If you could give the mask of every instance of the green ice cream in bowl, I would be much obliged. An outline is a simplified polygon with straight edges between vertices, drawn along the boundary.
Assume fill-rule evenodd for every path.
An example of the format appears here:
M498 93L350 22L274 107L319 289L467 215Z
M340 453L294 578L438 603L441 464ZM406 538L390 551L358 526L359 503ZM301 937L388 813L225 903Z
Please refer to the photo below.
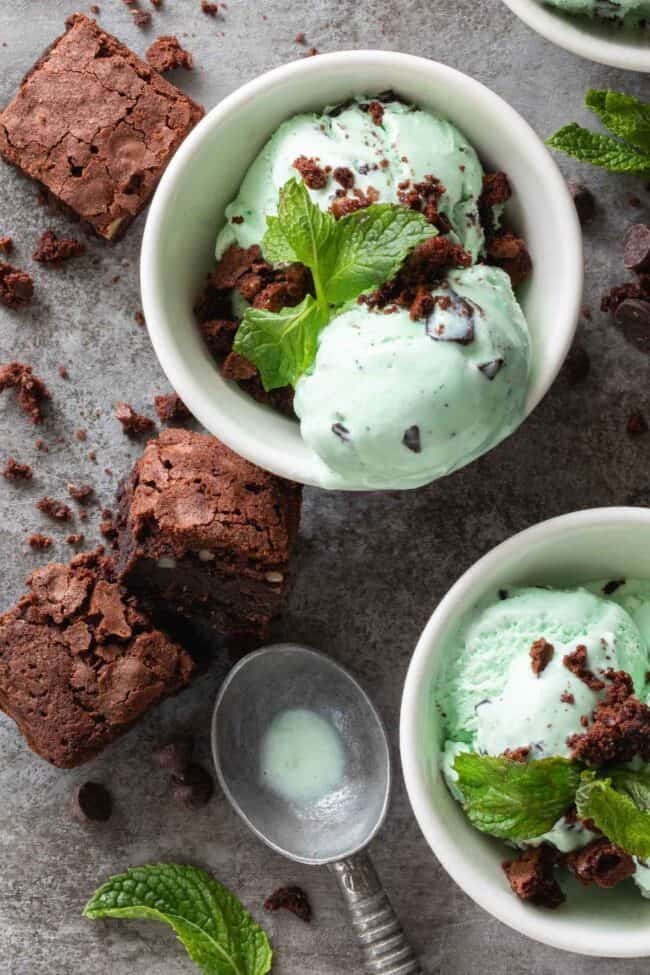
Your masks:
M575 327L581 280L579 228L565 185L545 149L521 119L487 89L444 66L389 52L357 52L320 57L282 68L245 87L208 115L173 162L153 203L143 245L142 276L145 313L156 352L176 389L203 425L249 459L286 477L328 488L354 490L420 487L469 463L511 435L542 396L562 362ZM193 268L190 261L212 226L212 239ZM553 275L553 308L543 289ZM483 123L494 114L496 130Z

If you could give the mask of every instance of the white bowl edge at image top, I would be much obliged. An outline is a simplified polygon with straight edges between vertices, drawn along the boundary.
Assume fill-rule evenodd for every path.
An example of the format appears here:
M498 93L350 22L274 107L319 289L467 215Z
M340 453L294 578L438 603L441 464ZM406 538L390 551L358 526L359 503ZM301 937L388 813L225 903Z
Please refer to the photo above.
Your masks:
M540 0L502 0L506 5L529 27L541 36L560 47L584 58L602 64L634 71L650 73L650 28L640 29L625 27L618 23L609 23L601 18L591 18L564 13L545 4Z
M452 120L474 146L486 168L505 170L514 188L506 219L526 240L534 262L533 275L518 293L530 327L532 343L532 370L526 406L527 415L537 405L555 378L571 344L581 304L583 274L581 233L574 206L560 171L539 138L518 113L491 90L462 73L438 63L410 55L379 51L349 51L302 59L273 70L244 85L213 108L183 143L166 171L153 198L144 233L141 257L141 282L143 309L151 341L165 374L196 418L213 434L250 461L281 476L307 484L319 485L319 459L301 438L298 423L255 402L235 384L224 380L201 338L191 309L214 265L214 246L226 206L235 196L248 167L281 122L299 112L320 109L355 96L393 89L401 97Z
M404 685L400 719L400 747L403 773L411 805L424 837L440 863L464 892L494 917L524 935L559 949L599 957L650 957L650 904L631 883L612 890L582 887L574 878L561 879L568 898L556 911L525 904L512 892L500 866L509 853L506 845L475 830L447 789L440 768L440 739L436 736L432 691L446 642L473 606L488 593L515 585L575 586L590 580L639 577L650 580L650 508L600 508L571 513L536 525L503 542L470 567L438 604L415 648Z

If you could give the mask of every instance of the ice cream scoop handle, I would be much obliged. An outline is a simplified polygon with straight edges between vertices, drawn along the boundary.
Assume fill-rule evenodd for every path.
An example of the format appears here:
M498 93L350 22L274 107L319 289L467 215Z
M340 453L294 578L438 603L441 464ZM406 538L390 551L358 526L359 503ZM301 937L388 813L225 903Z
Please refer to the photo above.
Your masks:
M342 894L348 906L353 924L363 949L367 971L373 975L425 975L410 946L367 852L361 851L351 857L331 864L330 868L336 878Z

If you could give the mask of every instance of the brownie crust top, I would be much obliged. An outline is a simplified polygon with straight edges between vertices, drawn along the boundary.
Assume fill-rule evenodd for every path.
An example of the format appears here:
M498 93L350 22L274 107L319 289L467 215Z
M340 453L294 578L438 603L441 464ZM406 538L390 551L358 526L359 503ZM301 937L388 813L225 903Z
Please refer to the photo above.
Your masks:
M118 237L147 201L162 173L181 141L203 114L203 109L162 77L124 45L83 14L75 14L67 21L68 29L41 58L24 79L16 96L0 115L0 154L43 185L109 240Z

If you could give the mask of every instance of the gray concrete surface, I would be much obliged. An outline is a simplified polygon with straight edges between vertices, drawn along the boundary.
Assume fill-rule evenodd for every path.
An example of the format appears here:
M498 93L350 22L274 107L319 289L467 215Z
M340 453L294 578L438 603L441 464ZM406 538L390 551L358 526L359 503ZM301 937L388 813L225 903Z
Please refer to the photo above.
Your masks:
M418 492L345 496L306 491L295 588L281 633L317 646L349 665L371 692L387 722L396 756L400 689L413 646L434 605L462 570L499 541L543 518L591 505L647 504L650 435L632 441L624 431L629 411L650 408L648 359L627 346L598 309L600 293L622 278L621 236L630 220L649 215L650 195L637 180L597 173L561 160L565 173L582 176L597 193L600 212L586 234L587 288L584 302L594 316L580 322L579 340L589 351L593 367L587 383L573 387L561 376L541 406L514 437L468 469ZM279 884L297 881L309 891L316 916L311 928L287 914L263 918L275 946L277 975L337 975L360 970L360 958L329 873L288 864L252 840L220 795L196 814L178 810L167 798L164 777L151 769L150 750L175 729L188 727L197 732L206 761L209 713L225 664L217 664L212 675L152 714L133 732L85 769L64 773L48 767L30 753L7 719L0 719L0 972L12 975L171 975L194 971L169 931L153 924L82 921L79 913L89 893L109 875L134 864L171 858L210 868L261 919L261 900ZM139 305L137 263L143 219L114 247L90 239L86 256L55 272L30 261L37 234L49 225L63 231L67 220L37 206L35 187L4 166L0 170L0 233L15 236L17 262L35 273L36 300L20 314L0 309L0 361L12 357L31 363L52 389L53 403L43 429L33 432L9 395L0 397L0 462L8 453L34 465L34 482L24 488L0 479L0 577L3 608L19 596L25 576L45 559L26 547L28 533L53 528L33 505L45 492L62 497L68 479L92 481L103 504L110 504L118 476L137 455L112 416L112 403L119 397L151 412L153 394L168 389L143 330L133 320ZM468 71L509 100L544 136L566 121L586 119L581 97L589 85L650 94L649 81L577 59L536 37L497 0L293 0L231 0L222 21L203 16L197 0L165 0L149 31L138 30L121 0L101 0L101 22L141 53L156 34L177 32L195 58L196 70L175 80L209 107L253 75L303 54L292 39L301 30L320 51L379 46L424 55ZM614 962L566 956L512 933L473 904L440 869L418 831L398 775L390 816L373 854L427 971L450 975L643 973L645 961ZM73 0L20 0L0 4L0 102L12 96L24 71L59 30ZM90 776L109 784L117 810L108 826L88 831L69 821L66 805L74 784ZM69 557L64 531L55 529L54 557ZM88 541L99 541L97 505L85 527ZM49 453L37 453L33 443L38 434L49 444ZM628 205L631 194L643 198L641 211ZM89 431L85 444L74 439L79 427ZM71 378L59 379L57 365L65 363Z

